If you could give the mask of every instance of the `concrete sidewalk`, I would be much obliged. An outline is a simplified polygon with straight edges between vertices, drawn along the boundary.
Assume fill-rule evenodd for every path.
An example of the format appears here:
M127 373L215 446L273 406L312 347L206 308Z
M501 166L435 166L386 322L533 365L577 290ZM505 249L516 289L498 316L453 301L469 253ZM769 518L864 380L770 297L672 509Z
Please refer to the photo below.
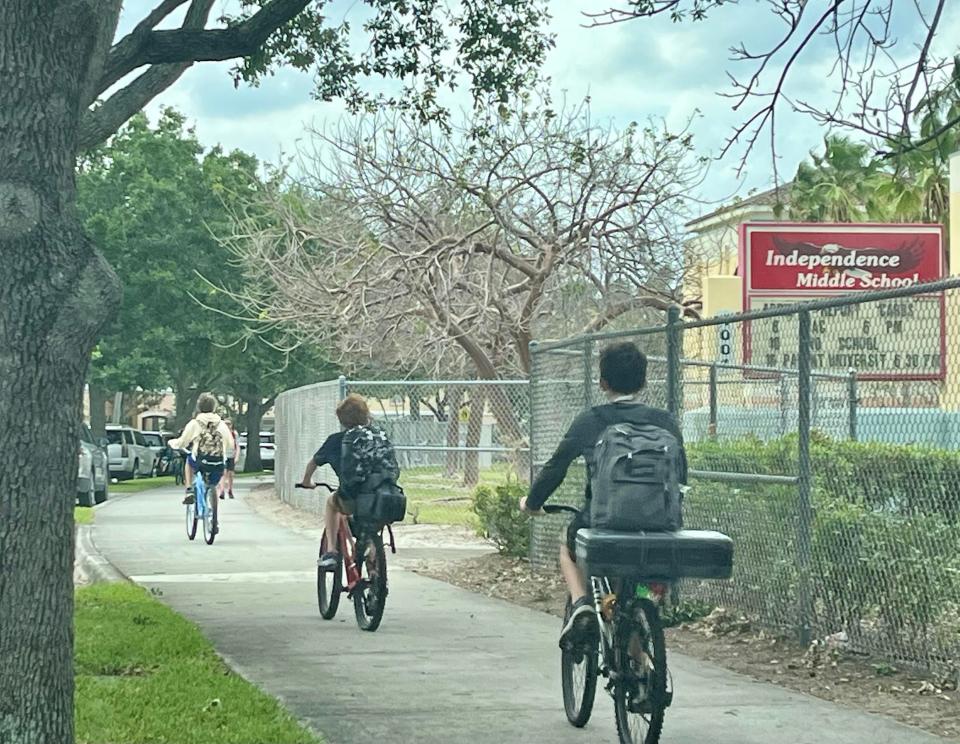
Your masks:
M251 481L239 480L238 500L223 502L222 531L213 547L186 539L179 489L163 489L114 500L97 512L94 540L98 549L120 570L142 585L162 590L162 600L197 623L229 662L248 679L282 699L291 711L336 744L375 741L405 744L550 742L556 744L617 741L610 699L599 691L592 721L583 731L569 727L564 716L559 681L558 621L553 617L474 594L403 570L399 562L391 564L389 597L383 624L374 635L357 630L351 603L344 601L336 619L325 623L317 612L315 589L316 541L263 519L243 502ZM662 741L679 744L766 744L777 741L807 744L933 744L946 741L885 718L865 714L750 679L675 653L668 657L676 689L674 705L668 712Z

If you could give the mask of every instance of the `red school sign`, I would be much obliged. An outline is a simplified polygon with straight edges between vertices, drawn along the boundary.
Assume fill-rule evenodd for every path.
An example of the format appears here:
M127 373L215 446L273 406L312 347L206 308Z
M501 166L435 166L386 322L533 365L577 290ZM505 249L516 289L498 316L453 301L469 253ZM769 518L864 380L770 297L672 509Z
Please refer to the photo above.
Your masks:
M745 310L749 309L754 295L807 297L881 290L939 280L943 275L943 227L938 225L879 225L776 223L744 223L741 227L740 252Z
M915 285L938 280L944 275L943 228L938 225L825 224L813 223L743 223L740 233L740 274L742 278L744 311ZM942 293L848 306L841 310L818 312L812 331L812 367L823 369L857 369L860 379L942 380L946 373L944 300ZM786 321L744 325L743 363L780 368L793 368L796 364L796 322Z

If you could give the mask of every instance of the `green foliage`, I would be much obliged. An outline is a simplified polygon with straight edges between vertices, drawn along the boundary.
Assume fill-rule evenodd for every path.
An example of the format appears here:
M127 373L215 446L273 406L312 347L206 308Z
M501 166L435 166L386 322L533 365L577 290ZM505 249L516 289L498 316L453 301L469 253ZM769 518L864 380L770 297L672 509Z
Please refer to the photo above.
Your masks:
M846 632L853 642L867 633L884 636L887 649L893 641L922 655L956 630L956 615L960 599L960 559L955 548L960 540L960 463L952 452L927 447L835 441L816 434L811 445L814 519L811 531L811 582L814 595L814 625L818 633ZM735 580L714 600L750 611L768 624L790 627L796 622L799 579L798 565L796 488L789 486L755 484L743 485L696 481L686 501L685 520L689 527L716 529L733 537L736 547ZM763 474L795 474L797 459L796 436L767 442L754 439L695 442L687 448L692 468Z
M123 300L93 359L91 379L110 391L171 386L178 388L208 388L217 375L213 360L216 344L236 332L235 325L200 308L192 297L209 297L211 290L196 273L220 275L227 265L227 253L210 233L227 224L224 196L250 188L256 181L257 160L240 152L225 154L217 148L205 152L181 114L167 108L153 127L143 113L134 117L108 144L87 154L78 167L78 208L87 229L125 286Z
M362 27L367 36L366 50L357 54L354 30L348 20L332 26L324 3L311 4L275 33L253 54L241 60L233 70L234 80L256 83L282 66L314 73L315 96L321 100L343 99L352 111L367 111L386 105L413 111L422 119L443 119L446 112L437 98L443 90L457 88L461 71L467 75L475 104L502 103L531 84L554 39L544 29L549 15L544 0L470 0L452 5L434 0L364 0L366 19ZM224 17L229 26L249 19L267 0L242 0L239 13ZM405 81L394 94L370 92L367 88L370 76Z
M510 481L503 484L493 486L483 485L477 488L473 495L472 508L479 519L478 534L493 541L501 554L518 557L526 557L529 553L529 541L530 537L529 518L519 512L519 502L522 497L527 495L527 486L519 481Z
M823 153L811 152L809 162L800 163L790 189L790 215L793 219L823 222L858 222L862 221L905 222L944 222L948 219L949 185L948 180L949 156L960 142L955 132L947 132L935 141L900 154L896 159L877 157L873 147L841 136L829 135L825 137ZM925 132L943 119L941 115L934 111L925 116L922 128ZM947 112L959 112L960 106L955 100L945 107Z
M110 742L182 742L186 744L243 744L254 741L281 744L317 744L317 738L300 726L280 704L228 669L196 627L131 583L103 584L76 591L75 626L76 721L77 741L87 744L106 744Z

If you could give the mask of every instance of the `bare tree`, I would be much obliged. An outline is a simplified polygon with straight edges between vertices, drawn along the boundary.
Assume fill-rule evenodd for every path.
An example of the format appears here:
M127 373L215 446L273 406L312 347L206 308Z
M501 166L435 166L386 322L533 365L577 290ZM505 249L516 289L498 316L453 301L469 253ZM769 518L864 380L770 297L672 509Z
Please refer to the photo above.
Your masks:
M680 225L687 193L701 174L701 163L691 155L691 138L651 127L620 131L592 124L586 104L557 111L537 100L506 120L464 122L452 137L404 116L376 116L316 133L299 196L272 190L237 220L235 234L225 237L246 274L245 292L238 296L249 318L272 327L285 326L294 343L313 341L338 349L348 363L374 354L426 372L461 366L465 357L482 380L529 373L532 336L600 330L624 315L665 307L678 300L683 261ZM273 215L265 227L263 213Z
M557 110L537 99L507 118L464 122L452 136L403 116L376 116L316 134L301 190L314 196L293 198L289 192L272 191L238 220L235 234L226 238L245 274L247 291L237 296L247 317L271 328L285 327L293 343L313 342L338 349L347 363L373 355L389 358L407 369L435 372L469 363L478 379L492 380L529 374L532 336L601 330L620 318L634 318L677 302L683 265L680 223L686 194L702 172L686 134L672 135L652 126L621 131L592 124L586 104ZM485 394L507 440L522 441L524 435L501 388L490 386ZM264 212L274 215L264 227Z
M745 110L744 118L728 139L723 154L738 146L743 148L741 164L762 138L768 138L775 157L777 137L777 113L785 106L808 114L821 124L854 132L877 142L878 154L896 156L932 142L960 125L960 108L955 83L959 68L954 58L960 48L955 41L941 43L947 1L909 2L892 0L834 0L814 4L804 0L767 0L769 23L779 23L782 29L771 46L755 50L742 43L732 50L732 61L745 64L750 71L744 76L731 75L732 90L722 95L729 97L735 110ZM676 21L702 22L706 32L711 18L739 4L736 0L629 0L603 12L586 14L589 26L601 26L664 15ZM833 64L826 83L834 89L831 105L801 99L790 91L803 61L823 59L826 39Z
M400 102L422 119L440 115L438 90L467 79L476 102L501 101L528 84L551 41L543 32L543 3L494 0L448 4L427 0L368 0L353 4L373 11L363 26L370 47L358 54L349 44L349 25L328 26L324 0L240 0L236 15L211 21L214 0L162 0L124 37L116 39L122 0L0 1L0 254L4 269L0 287L0 449L4 454L0 486L0 741L18 744L70 744L73 740L73 518L70 494L75 492L77 438L84 378L98 333L119 298L117 278L82 229L77 215L74 170L79 152L106 140L125 121L197 61L236 59L235 78L253 83L281 64L314 71L319 99L344 98L355 106L391 102L362 90L369 76L406 80Z

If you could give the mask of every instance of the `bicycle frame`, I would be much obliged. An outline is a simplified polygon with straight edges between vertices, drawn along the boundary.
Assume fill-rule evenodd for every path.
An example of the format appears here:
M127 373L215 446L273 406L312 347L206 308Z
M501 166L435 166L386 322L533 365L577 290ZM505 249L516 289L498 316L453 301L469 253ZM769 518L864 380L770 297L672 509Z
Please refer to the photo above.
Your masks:
M349 523L349 518L343 514L339 514L338 543L343 560L347 579L344 591L351 593L362 578L357 566L357 552L358 538L363 536L363 531L355 537ZM396 547L394 535L391 525L385 525L380 530L381 539L385 529L389 536L389 544L392 555L396 553Z

